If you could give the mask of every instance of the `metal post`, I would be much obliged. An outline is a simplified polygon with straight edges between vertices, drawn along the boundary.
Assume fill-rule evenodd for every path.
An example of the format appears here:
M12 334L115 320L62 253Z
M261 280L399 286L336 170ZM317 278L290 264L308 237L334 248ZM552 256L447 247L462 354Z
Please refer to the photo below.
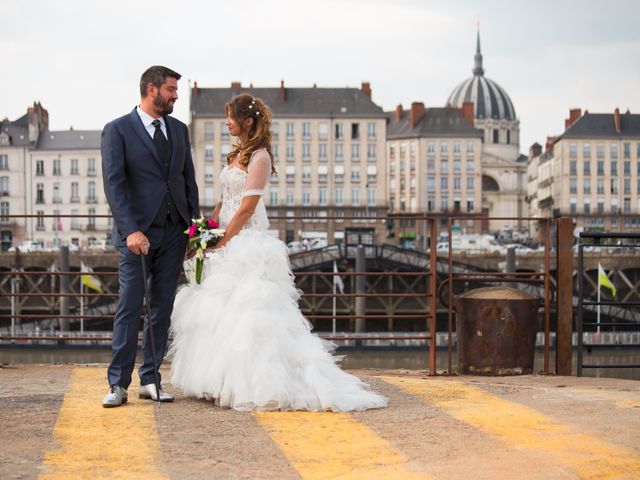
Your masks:
M16 277L12 277L11 280L11 336L15 338L15 333L16 319L15 315L17 314L16 309L16 302L17 284L18 280Z
M69 249L66 245L60 247L59 254L59 269L61 273L69 272L70 269L69 264ZM60 294L69 294L69 282L70 278L69 275L60 275ZM69 297L62 295L60 298L60 315L69 315ZM59 318L60 332L69 331L69 319L65 318Z
M82 281L82 277L81 276L80 283L80 331L82 335L84 332L84 285Z
M583 349L583 306L584 284L584 257L583 246L580 242L578 253L578 299L577 324L577 376L582 377Z
M366 301L365 297L356 297L355 304L355 312L356 316L355 325L355 333L361 333L365 332L365 318L364 318L366 307ZM365 248L362 244L358 244L356 251L356 272L359 273L366 272L366 265ZM365 293L366 277L359 275L356 278L356 293L360 294Z
M572 341L573 309L573 227L571 218L564 217L557 220L557 303L556 360L556 374L568 376L572 375Z
M508 249L507 247L506 259L506 263L505 272L510 273L512 273L516 271L516 256L515 247L509 247Z

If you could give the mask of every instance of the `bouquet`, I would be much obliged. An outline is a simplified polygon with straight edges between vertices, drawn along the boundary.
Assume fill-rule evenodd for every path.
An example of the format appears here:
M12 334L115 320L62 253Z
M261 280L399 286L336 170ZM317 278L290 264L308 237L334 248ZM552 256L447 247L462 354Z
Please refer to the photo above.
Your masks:
M212 219L201 217L197 219L192 219L192 224L184 233L189 236L187 250L190 258L185 263L185 267L191 270L197 284L201 283L205 253L205 249L214 247L224 235L225 230L219 228L218 222ZM192 263L195 259L195 264Z

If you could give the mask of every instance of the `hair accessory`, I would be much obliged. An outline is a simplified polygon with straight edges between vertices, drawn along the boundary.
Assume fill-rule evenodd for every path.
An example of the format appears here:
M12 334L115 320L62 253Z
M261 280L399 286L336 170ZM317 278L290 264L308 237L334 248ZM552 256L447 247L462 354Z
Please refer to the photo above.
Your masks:
M260 112L258 111L256 111L256 115L260 115Z

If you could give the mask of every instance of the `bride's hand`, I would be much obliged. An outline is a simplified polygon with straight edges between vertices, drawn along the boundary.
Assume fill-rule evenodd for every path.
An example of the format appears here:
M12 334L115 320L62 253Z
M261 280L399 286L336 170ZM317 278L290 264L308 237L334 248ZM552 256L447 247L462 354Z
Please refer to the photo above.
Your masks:
M194 251L190 251L192 252L187 252L185 256L185 259L189 259L196 255L196 252Z

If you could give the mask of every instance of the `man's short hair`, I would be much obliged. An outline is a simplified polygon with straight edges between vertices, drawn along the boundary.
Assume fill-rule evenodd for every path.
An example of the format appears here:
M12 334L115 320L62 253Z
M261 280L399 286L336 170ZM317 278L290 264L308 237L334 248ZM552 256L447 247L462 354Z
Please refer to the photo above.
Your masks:
M166 67L156 65L148 68L142 75L140 81L140 89L141 97L143 98L147 96L147 88L148 84L152 83L158 88L166 82L167 77L175 78L176 80L180 80L181 76L180 74Z

